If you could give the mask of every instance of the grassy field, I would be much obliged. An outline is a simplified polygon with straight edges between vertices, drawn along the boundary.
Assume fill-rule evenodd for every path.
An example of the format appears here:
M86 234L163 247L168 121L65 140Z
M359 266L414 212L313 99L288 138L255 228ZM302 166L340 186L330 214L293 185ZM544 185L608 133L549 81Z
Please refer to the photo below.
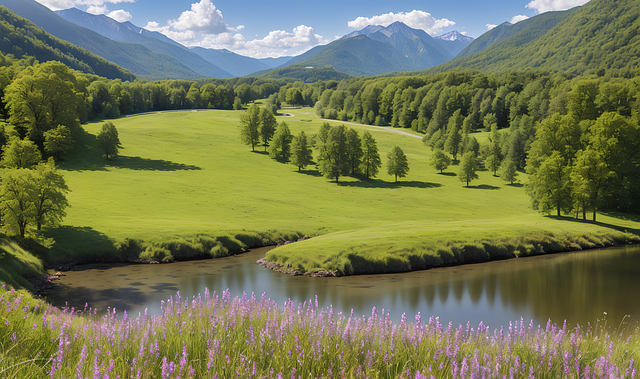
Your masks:
M85 125L86 132L77 142L77 147L60 166L71 191L68 198L71 205L62 227L46 230L42 236L55 239L54 252L101 255L113 249L113 241L134 238L150 241L200 234L217 236L251 232L288 236L322 236L272 251L274 260L311 270L347 251L390 253L448 240L480 241L484 239L502 239L525 233L559 232L564 235L601 234L616 230L639 230L637 223L600 215L598 225L545 217L530 208L530 201L521 184L509 185L487 171L479 172L480 178L466 188L456 175L457 166L452 166L441 175L429 165L430 151L418 138L391 132L382 128L350 125L361 133L368 129L377 141L384 166L377 178L367 181L343 176L338 184L320 176L314 165L299 173L293 165L276 162L258 149L254 152L239 141L239 111L186 111L141 115L115 120L123 147L119 156L107 161L96 146L95 137L103 122ZM279 116L277 121L286 121L294 135L303 130L309 134L316 133L323 121L314 116L312 108L292 108L282 110L295 116ZM408 158L410 169L408 176L397 183L385 171L386 155L394 145L401 146ZM314 265L309 266L310 256L316 256ZM520 183L526 181L526 174L520 174ZM476 135L481 142L486 136Z

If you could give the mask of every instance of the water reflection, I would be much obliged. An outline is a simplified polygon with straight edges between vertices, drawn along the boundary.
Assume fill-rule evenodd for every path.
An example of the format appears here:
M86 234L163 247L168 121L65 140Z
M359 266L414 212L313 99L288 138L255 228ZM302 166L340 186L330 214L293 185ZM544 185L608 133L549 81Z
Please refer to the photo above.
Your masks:
M405 312L410 319L419 311L424 316L438 316L445 322L461 323L482 321L492 326L504 325L521 317L543 324L549 318L560 323L566 319L570 324L593 322L607 311L609 320L616 325L625 315L640 318L640 306L636 295L640 292L640 278L635 268L640 267L640 247L617 248L516 259L398 274L372 275L335 278L294 277L270 271L255 264L256 259L263 257L269 248L256 249L248 253L227 258L158 265L92 264L80 266L66 275L56 289L49 294L48 300L55 305L64 306L66 301L71 306L83 308L85 303L103 313L109 307L127 311L134 316L148 308L151 313L159 311L160 302L179 291L183 297L196 295L208 288L219 293L228 288L234 296L241 296L243 292L265 293L280 304L289 299L300 303L318 297L319 305L326 307L332 305L335 311L360 315L370 314L373 307L389 310L396 320Z

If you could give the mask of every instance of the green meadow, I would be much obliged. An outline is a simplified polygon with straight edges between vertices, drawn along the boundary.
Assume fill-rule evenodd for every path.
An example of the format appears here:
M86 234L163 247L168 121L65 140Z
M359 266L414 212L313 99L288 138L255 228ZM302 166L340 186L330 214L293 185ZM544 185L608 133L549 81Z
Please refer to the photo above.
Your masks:
M467 189L457 176L458 166L452 165L442 175L429 165L430 151L419 138L392 132L384 128L348 124L360 133L369 130L376 139L383 165L376 179L368 180L345 176L337 183L321 176L313 165L300 172L292 165L270 159L260 146L254 152L239 139L240 111L181 111L138 115L114 120L123 148L117 157L107 161L97 147L95 136L104 122L95 122L84 126L85 133L78 137L75 150L60 165L71 192L67 195L70 205L63 226L44 230L41 238L54 240L49 261L109 256L117 243L128 238L138 239L146 244L201 235L235 237L250 246L308 235L315 238L273 250L267 258L304 271L341 270L345 273L396 271L498 257L591 247L610 243L633 240L634 234L621 234L639 229L637 222L600 214L598 224L548 217L533 210L522 183L526 182L526 174L520 173L518 183L510 185L486 170ZM323 121L314 116L312 108L284 108L294 116L278 116L278 121L286 121L294 135L303 129L308 135L316 133ZM386 155L397 144L407 155L410 167L408 175L397 183L386 172ZM255 233L268 237L251 242L237 236ZM477 253L477 249L491 250L488 245L498 246L495 254ZM480 133L475 136L482 143L487 137Z

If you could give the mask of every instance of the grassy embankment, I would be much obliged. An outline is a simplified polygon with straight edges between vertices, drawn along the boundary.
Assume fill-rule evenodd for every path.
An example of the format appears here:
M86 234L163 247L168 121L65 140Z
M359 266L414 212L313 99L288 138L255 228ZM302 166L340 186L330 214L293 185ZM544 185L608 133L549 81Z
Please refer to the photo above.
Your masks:
M273 250L266 258L307 271L326 269L351 273L397 271L472 260L608 245L614 241L625 242L636 237L619 231L637 232L639 223L600 214L598 224L546 217L529 208L530 201L521 184L510 185L484 170L468 189L457 178L455 165L439 175L429 164L430 152L419 139L371 127L349 125L360 131L369 130L377 141L384 166L387 152L395 145L400 145L409 159L410 173L397 184L383 169L377 178L367 181L345 176L337 184L321 177L313 165L299 173L294 166L272 160L258 148L256 153L240 143L238 129L240 113L231 111L192 112L188 111L135 116L116 120L123 148L119 157L106 161L96 146L94 137L103 123L97 122L85 126L87 134L78 141L78 146L61 166L70 189L68 214L62 227L46 230L42 235L56 241L45 261L49 262L101 257L176 257L217 255L238 251L244 246L258 246L285 239L294 239L306 234L319 237ZM295 135L301 130L314 134L322 123L309 108L285 109L295 117L277 117L287 122ZM137 243L122 243L127 238L137 239ZM526 181L526 174L520 174L520 183ZM476 134L481 143L487 136Z
M640 336L637 329L621 329L610 335L605 321L593 326L571 329L555 325L537 326L520 320L498 331L482 325L443 326L436 317L421 321L420 315L394 324L389 313L381 313L374 308L370 317L350 317L320 308L311 300L304 304L287 303L281 309L269 299L233 298L227 291L219 295L206 293L193 299L172 298L163 305L162 315L119 317L114 312L99 318L89 310L84 317L77 317L81 312L52 308L23 291L15 292L3 286L0 290L0 356L0 377L58 378L81 377L110 378L192 378L239 377L280 378L284 377L347 378L471 378L534 377L635 378L640 358Z

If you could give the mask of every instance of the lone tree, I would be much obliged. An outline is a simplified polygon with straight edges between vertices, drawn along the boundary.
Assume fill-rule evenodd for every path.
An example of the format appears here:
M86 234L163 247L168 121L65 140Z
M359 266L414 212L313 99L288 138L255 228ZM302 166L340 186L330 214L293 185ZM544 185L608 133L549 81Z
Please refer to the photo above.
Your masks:
M302 130L297 136L293 137L291 148L291 159L290 163L296 166L299 171L312 163L313 156L312 155L312 151L309 147L309 145L306 134Z
M108 122L103 125L101 130L97 137L100 146L104 152L108 161L110 155L118 155L119 150L122 146L119 140L118 132L115 126L112 122Z
M365 174L366 179L376 176L381 166L381 160L378 151L377 144L375 140L371 134L367 131L364 131L362 139L362 151L363 153L361 161L361 172Z
M260 110L258 106L254 104L251 104L246 112L240 116L241 126L240 136L243 143L252 147L252 151L255 151L255 146L259 143L260 135L259 127L260 125Z
M440 171L440 173L443 173L443 170L448 168L451 163L451 159L445 152L440 149L436 149L433 153L431 158L430 163L435 169Z
M390 153L387 156L387 170L388 174L395 177L395 182L398 182L398 177L402 178L406 176L407 172L409 171L409 167L408 162L406 156L400 147L394 146Z
M503 163L503 167L501 175L502 180L510 182L510 184L514 184L518 175L516 165L514 161L510 159L506 159Z
M473 180L479 178L476 172L478 168L477 163L477 159L473 152L466 152L462 157L460 164L460 169L459 178L462 182L466 182L466 186L469 187L469 183Z

